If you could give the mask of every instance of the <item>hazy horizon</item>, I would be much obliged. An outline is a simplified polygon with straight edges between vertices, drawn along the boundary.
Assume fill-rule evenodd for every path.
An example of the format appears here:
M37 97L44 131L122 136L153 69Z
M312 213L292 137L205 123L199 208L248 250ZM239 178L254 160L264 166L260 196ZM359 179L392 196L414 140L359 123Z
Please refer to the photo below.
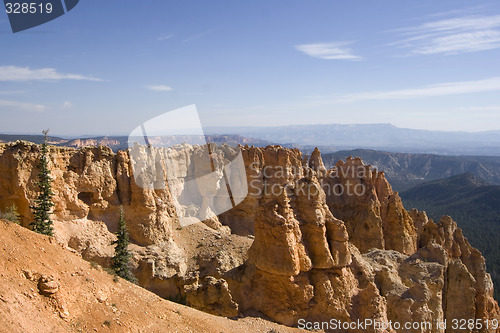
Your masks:
M344 126L367 126L374 125L372 126L383 125L392 126L399 129L436 132L453 133L477 133L500 132L500 128L495 130L477 131L446 130L431 130L423 128L416 128L400 127L390 123L330 123L326 124L306 124L294 125L296 124L273 126L209 126L205 128L209 130L209 133L205 133L205 135L222 135L226 134L237 135L237 133L229 133L219 132L215 133L213 129L223 129L252 128L260 128L265 129L300 126L308 127L309 126L335 126L339 125ZM49 130L49 137L59 137L65 139L76 139L98 137L122 137L129 136L131 132L115 133L74 133L76 134L63 133L59 134ZM41 130L37 132L0 131L0 135L43 135ZM188 129L179 129L183 131L187 133L178 135L198 135L196 134L191 134ZM169 134L165 133L165 136L170 136ZM152 135L155 136L162 136L160 135Z

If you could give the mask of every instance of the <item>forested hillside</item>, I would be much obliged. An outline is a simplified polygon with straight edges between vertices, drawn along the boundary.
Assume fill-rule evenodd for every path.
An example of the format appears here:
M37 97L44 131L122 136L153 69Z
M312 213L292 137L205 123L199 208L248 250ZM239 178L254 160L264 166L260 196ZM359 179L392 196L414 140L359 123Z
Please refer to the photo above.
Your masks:
M489 185L483 180L471 174L462 174L445 179L424 183L400 194L407 209L415 208L426 211L428 215L434 219L438 219L443 215L450 215L459 225L463 230L464 234L472 245L480 250L486 258L488 268L496 287L500 286L500 186ZM500 294L497 288L495 298L499 300Z
M396 153L372 150L360 149L355 150L341 151L322 155L324 163L328 167L333 166L338 160L343 159L349 156L357 156L362 158L365 163L370 164L385 172L387 178L394 189L401 192L409 189L419 184L429 181L446 178L459 174L470 173L485 180L491 184L500 185L500 157L496 156L451 156L428 154L418 154Z

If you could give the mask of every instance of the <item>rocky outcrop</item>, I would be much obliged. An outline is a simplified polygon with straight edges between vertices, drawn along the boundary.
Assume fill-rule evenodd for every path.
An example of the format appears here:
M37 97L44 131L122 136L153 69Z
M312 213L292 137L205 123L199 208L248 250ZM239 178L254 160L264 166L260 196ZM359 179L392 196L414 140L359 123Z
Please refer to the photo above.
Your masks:
M480 256L471 257L477 250L472 249L454 223L446 217L437 225L427 219L425 213L405 210L397 193L393 192L383 173L373 170L357 158L337 163L337 169L325 170L318 151L314 151L309 162L295 152L276 147L268 147L264 149L250 148L249 156L258 157L258 167L251 176L257 179L261 195L251 199L256 208L254 215L255 240L249 252L249 259L236 278L227 280L241 311L258 310L274 320L290 325L303 318L325 322L332 318L348 322L373 318L385 323L391 322L406 323L429 322L433 327L395 331L416 332L445 332L436 323L467 317L487 319L499 317L498 305L492 300L491 281L482 264L485 260ZM294 172L300 159L303 167ZM362 331L378 331L373 327ZM280 173L279 162L285 171ZM247 209L245 201L240 209ZM348 240L356 246L348 247ZM483 332L496 330L482 328Z
M447 270L447 280L443 294L445 311L448 319L457 318L466 319L483 318L492 319L499 315L498 304L493 298L493 284L491 280L491 276L487 273L485 260L479 251L470 245L455 222L448 216L444 216L437 224L430 221L424 225L420 243L422 251L435 247L446 253L445 266Z
M254 225L259 208L260 201L264 196L275 195L279 195L282 190L282 186L287 185L288 189L294 182L303 177L302 162L302 155L300 151L296 149L288 149L277 146L269 146L264 149L246 146L242 148L242 154L244 162L248 187L248 193L245 199L234 208L219 217L222 223L229 226L233 233L244 235L254 235Z
M297 182L292 200L292 204L296 217L300 224L300 228L303 234L304 243L312 261L313 268L341 268L350 265L350 253L348 247L348 242L349 238L344 223L340 220L334 217L326 204L326 197L317 179L309 169L305 177Z
M54 224L54 234L56 239L59 243L67 245L71 249L81 254L85 260L96 263L104 267L108 267L111 263L110 258L114 256L114 248L113 243L116 239L115 235L109 232L108 228L104 222L85 219L78 219L66 221L56 221Z
M393 250L406 254L412 254L417 249L417 235L415 227L409 214L403 207L398 193L393 191L390 185L385 178L384 173L372 170L371 166L365 164L358 158L348 158L345 162L340 161L330 170L322 169L320 173L322 186L326 193L328 206L334 215L345 222L351 240L363 253L373 248Z
M299 227L299 222L294 218L287 195L284 192L276 198L270 197L263 198L255 222L255 239L249 251L250 260L258 269L272 274L289 276L296 275L301 271L306 271L312 268L311 259L307 256L305 248L302 242L302 233Z
M443 322L443 300L442 293L445 283L445 267L437 263L424 261L407 256L396 251L391 251L374 249L362 256L373 268L373 278L381 296L387 300L387 318L393 322L404 323L422 323L426 322L433 323L433 328L429 330L422 328L406 331L410 332L442 332L435 326L435 322Z
M126 216L135 222L129 225L131 238L137 244L147 245L167 240L171 232L175 210L172 204L172 198L168 190L151 190L138 187L133 179L128 153L123 151L116 154L106 147L76 149L49 147L49 166L53 180L54 217L58 220L67 221L86 218L105 222L111 232L116 230L120 206L123 206ZM33 218L30 208L36 196L37 161L40 155L39 146L26 142L17 142L0 147L0 172L4 175L0 180L0 203L5 204L16 204L21 215L23 225L28 225Z
M233 301L227 282L223 279L217 279L211 276L207 276L202 281L198 281L190 285L185 285L184 290L186 297L187 304L203 311L216 315L230 317L236 317L238 314L238 305Z
M184 145L177 148L148 151L142 147L133 147L131 154L127 151L119 151L115 154L108 147L87 147L79 150L68 148L49 147L49 166L53 180L54 204L54 216L56 220L67 221L78 219L86 219L104 222L112 233L116 230L120 206L124 208L127 219L134 222L129 224L130 237L134 243L145 246L167 241L172 234L172 229L179 226L179 217L191 216L190 209L196 221L205 220L210 227L220 230L225 230L209 207L217 206L218 192L207 193L213 186L203 186L200 182L213 181L204 176L213 170L205 163L209 160L206 148ZM0 170L4 176L0 180L0 210L5 205L15 204L18 208L22 218L23 225L28 225L33 218L30 208L34 201L36 193L37 162L40 156L39 146L28 142L19 141L0 146ZM183 197L188 195L199 199L199 205L184 206L180 203ZM211 157L219 171L223 164L222 150ZM167 179L164 171L168 167L178 177ZM224 147L226 154L234 154L230 147ZM221 180L223 173L217 172L220 176L215 181ZM134 175L133 169L142 170ZM189 185L185 179L192 179ZM148 165L152 161L157 164ZM160 156L155 159L150 156Z
M339 161L332 170L325 168L317 148L308 159L299 150L272 146L264 148L241 147L249 191L246 198L232 209L217 216L213 213L224 200L221 167L235 156L237 150L227 146L216 149L210 145L211 163L204 159L205 148L184 145L182 150L150 150L164 162L152 163L145 147L136 147L139 159L132 161L129 152L121 151L114 153L106 148L50 148L49 161L53 179L57 239L87 259L105 265L109 263L119 209L123 205L131 234L134 271L141 285L165 298L175 299L207 312L223 316L252 315L264 316L287 325L298 325L298 320L352 322L371 319L380 323L433 322L448 321L448 330L437 327L406 329L373 326L351 331L358 332L453 332L449 322L455 319L500 319L498 305L492 296L493 286L481 253L471 246L451 218L445 217L435 224L422 212L405 210L397 193L392 190L383 173L355 158ZM36 163L40 153L37 145L24 142L0 146L0 209L16 203L25 225L32 219L29 207L35 196ZM175 161L176 172L184 177L169 179L164 176L165 160ZM186 188L194 190L200 203L190 207L185 199ZM204 223L181 226L178 216L205 219ZM146 163L145 175L133 177L134 163ZM139 186L137 182L155 181L164 186ZM496 332L484 327L477 332ZM186 184L189 175L193 176L193 183Z

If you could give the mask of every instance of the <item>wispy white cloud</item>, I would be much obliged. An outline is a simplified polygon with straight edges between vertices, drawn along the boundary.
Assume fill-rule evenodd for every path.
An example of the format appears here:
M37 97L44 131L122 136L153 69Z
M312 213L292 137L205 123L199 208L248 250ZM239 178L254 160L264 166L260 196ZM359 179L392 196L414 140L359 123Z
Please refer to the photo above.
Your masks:
M321 104L342 103L354 102L368 100L388 100L409 99L466 94L495 91L500 91L500 76L486 79L473 81L463 81L430 85L418 88L383 91L361 92L357 93L338 95L326 97L320 97L316 96L312 98L313 101Z
M6 100L1 100L0 98L0 108L20 109L22 110L40 112L44 111L46 108L46 106L39 104L35 104L22 102Z
M49 81L56 81L65 79L72 80L80 80L99 81L103 81L97 78L76 74L63 73L59 73L56 69L52 68L31 69L28 67L4 66L0 66L0 81L40 81L44 80Z
M320 43L306 44L296 45L295 48L300 51L310 56L322 59L333 60L362 60L362 57L352 54L352 50L348 47L353 42L330 42L328 43Z
M479 30L496 28L500 26L500 15L495 15L493 16L485 16L463 17L442 20L424 23L420 26L400 29L402 31L406 31L409 33L419 33L423 32L428 33L430 32L435 33L450 31L450 32Z
M151 86L147 86L146 88L152 91L165 92L174 90L169 86L167 85L149 85Z
M393 30L407 37L390 45L411 49L410 54L444 54L448 55L453 54L481 51L500 48L500 15L495 15L491 16L485 16L461 17L441 20L424 23L418 26Z
M158 41L161 41L171 39L173 36L173 34L165 34L157 38Z
M442 12L439 12L428 15L428 17L435 17L433 18L439 17L454 16L466 14L471 15L472 13L476 14L477 13L483 12L488 9L489 5L483 4L475 6L456 9L454 9Z
M500 31L492 30L480 30L482 31L469 32L434 38L427 43L427 45L423 45L416 47L413 51L413 53L420 54L432 54L441 53L452 54L470 52L474 52L493 49L500 47Z

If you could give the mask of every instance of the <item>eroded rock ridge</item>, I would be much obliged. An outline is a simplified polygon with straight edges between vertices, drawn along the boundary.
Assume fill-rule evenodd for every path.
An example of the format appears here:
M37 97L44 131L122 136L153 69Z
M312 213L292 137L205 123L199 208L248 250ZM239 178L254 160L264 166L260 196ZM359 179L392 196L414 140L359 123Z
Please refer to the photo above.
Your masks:
M401 332L456 332L449 324L453 319L500 319L498 304L493 298L493 286L482 254L470 245L454 221L447 216L434 223L424 212L407 211L381 172L355 158L340 161L331 169L325 169L318 149L307 158L299 150L272 146L264 148L240 146L245 166L249 194L239 205L218 216L212 216L204 222L182 228L177 218L179 209L199 209L178 205L183 189L182 183L160 189L139 187L132 174L133 167L128 151L113 152L105 147L76 149L51 147L49 155L53 180L57 239L86 258L106 266L113 253L110 244L114 237L120 206L124 207L131 235L135 272L141 285L163 297L180 300L204 311L223 316L260 315L293 327L301 319L312 321L328 321L335 319L344 322L369 319L385 322L449 322L447 331L435 326L431 329L393 330ZM0 210L15 202L26 226L32 218L30 208L36 195L36 166L40 153L39 146L24 141L0 145ZM174 156L180 168L196 170L196 155L199 150L194 146ZM220 161L234 157L234 149L222 147ZM359 332L390 332L391 330L370 327ZM476 332L497 332L484 326ZM217 200L217 193L212 193L212 200Z

